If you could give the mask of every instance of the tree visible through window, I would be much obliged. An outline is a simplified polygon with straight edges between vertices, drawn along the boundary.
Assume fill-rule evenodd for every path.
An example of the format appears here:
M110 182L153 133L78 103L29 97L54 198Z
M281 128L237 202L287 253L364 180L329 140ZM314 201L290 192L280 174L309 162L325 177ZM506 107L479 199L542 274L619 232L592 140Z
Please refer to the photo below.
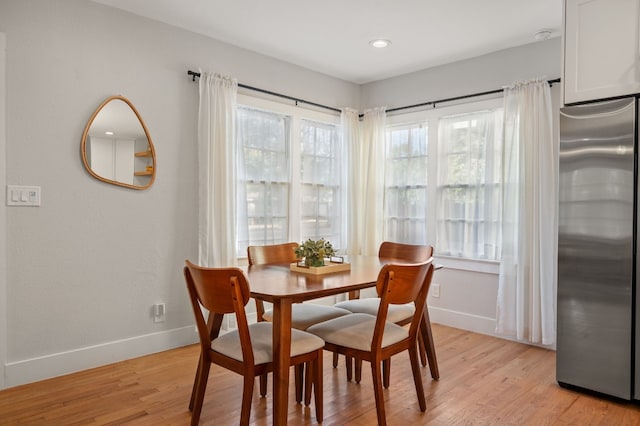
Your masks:
M468 104L392 117L391 124L387 129L385 175L384 239L403 243L433 245L435 255L482 260L500 260L501 208L501 163L503 111L494 100L476 104Z
M311 114L307 111L274 105L277 112L243 106L239 107L237 133L239 151L238 172L238 230L237 253L239 257L245 257L247 246L277 244L290 241L325 238L337 249L342 248L343 196L343 179L346 157L343 153L338 125L307 118ZM315 113L310 116L322 119L326 116ZM327 116L327 122L335 117ZM284 107L285 113L280 112Z
M288 240L289 180L289 118L279 114L246 108L239 108L237 132L240 152L239 179L239 211L245 211L247 224L246 231L242 232L246 228L240 225L238 235L238 255L245 256L247 245L263 245L280 243Z
M300 230L301 240L325 238L330 241L335 248L342 248L341 233L341 192L342 162L343 158L337 126L308 120L301 120L301 205Z
M468 258L494 260L499 260L499 247L500 225L502 125L503 117L502 109L441 118L439 121L438 140L437 222L436 251L441 254Z
M426 244L427 196L427 176L428 164L427 141L427 127L419 125L392 127L387 133L387 152L385 184L385 239L410 244Z

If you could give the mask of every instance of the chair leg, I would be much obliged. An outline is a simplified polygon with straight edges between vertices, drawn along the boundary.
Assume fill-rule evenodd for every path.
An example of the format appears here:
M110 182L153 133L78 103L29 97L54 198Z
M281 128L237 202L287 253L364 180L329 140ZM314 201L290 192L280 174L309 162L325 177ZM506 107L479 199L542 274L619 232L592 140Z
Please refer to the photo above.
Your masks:
M391 362L390 358L383 360L382 364L383 378L383 385L385 389L389 389L390 377L390 372Z
M303 392L303 383L305 366L304 362L299 364L295 365L294 370L295 390L296 400L297 404L302 402Z
M345 356L345 360L347 376L347 381L351 381L353 376L352 359L351 357L347 356Z
M210 363L202 361L198 369L197 386L195 390L194 401L194 406L192 412L191 425L198 425L204 399L210 367Z
M412 347L409 347L409 352L412 371L418 400L421 411L426 411L426 403L423 385L421 373L420 368L418 363L418 359L417 346L413 345Z
M254 374L249 374L250 372L245 372L242 399L241 412L240 425L245 426L249 425L249 421L250 417L252 400L253 390L255 379Z
M200 373L202 362L202 353L199 359L193 384L192 391L188 408L191 412L193 409L196 395L198 386L198 381L200 377Z
M315 365L310 362L305 366L304 383L304 402L305 406L309 406L311 402L312 387L314 386L315 374Z
M354 358L355 370L355 379L356 383L360 383L362 375L362 359L356 358Z
M386 426L386 418L384 404L384 400L381 371L381 364L379 360L372 360L371 365L373 380L375 402L376 404L376 409L378 424L378 426Z
M337 352L334 352L333 355L333 368L337 368L338 364L338 356L339 356Z
M424 340L421 334L419 332L418 335L418 341L420 360L423 367L426 367L428 363L425 345Z
M316 359L313 363L314 376L313 380L315 401L316 413L316 418L318 423L321 423L323 420L323 349L318 350L318 355Z
M260 393L261 397L265 397L267 393L268 375L267 373L260 375L259 382L260 389Z

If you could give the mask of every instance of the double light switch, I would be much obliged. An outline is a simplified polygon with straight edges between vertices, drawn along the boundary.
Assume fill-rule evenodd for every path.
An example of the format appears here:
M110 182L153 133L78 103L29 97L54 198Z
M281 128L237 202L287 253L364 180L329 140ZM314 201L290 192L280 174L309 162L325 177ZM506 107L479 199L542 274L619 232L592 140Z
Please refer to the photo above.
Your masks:
M36 186L7 185L7 206L40 206L41 202L41 187Z

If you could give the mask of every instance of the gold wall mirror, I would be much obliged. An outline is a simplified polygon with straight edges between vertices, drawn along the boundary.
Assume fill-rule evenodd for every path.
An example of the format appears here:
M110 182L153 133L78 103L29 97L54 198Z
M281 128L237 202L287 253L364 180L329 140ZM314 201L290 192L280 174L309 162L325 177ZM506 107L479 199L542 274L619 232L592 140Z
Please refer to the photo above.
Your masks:
M155 150L148 130L140 114L131 102L123 96L111 96L104 101L91 116L83 132L81 143L81 154L84 165L91 175L104 182L133 189L145 189L150 187L155 180L156 166Z

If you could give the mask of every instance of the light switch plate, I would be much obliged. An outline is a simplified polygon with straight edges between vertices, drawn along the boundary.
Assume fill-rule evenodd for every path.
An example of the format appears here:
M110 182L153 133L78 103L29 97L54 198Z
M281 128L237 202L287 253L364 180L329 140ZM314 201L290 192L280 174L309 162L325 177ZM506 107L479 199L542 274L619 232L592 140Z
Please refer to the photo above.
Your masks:
M27 206L32 207L41 205L41 186L7 185L7 192L6 196L7 202L7 206Z

